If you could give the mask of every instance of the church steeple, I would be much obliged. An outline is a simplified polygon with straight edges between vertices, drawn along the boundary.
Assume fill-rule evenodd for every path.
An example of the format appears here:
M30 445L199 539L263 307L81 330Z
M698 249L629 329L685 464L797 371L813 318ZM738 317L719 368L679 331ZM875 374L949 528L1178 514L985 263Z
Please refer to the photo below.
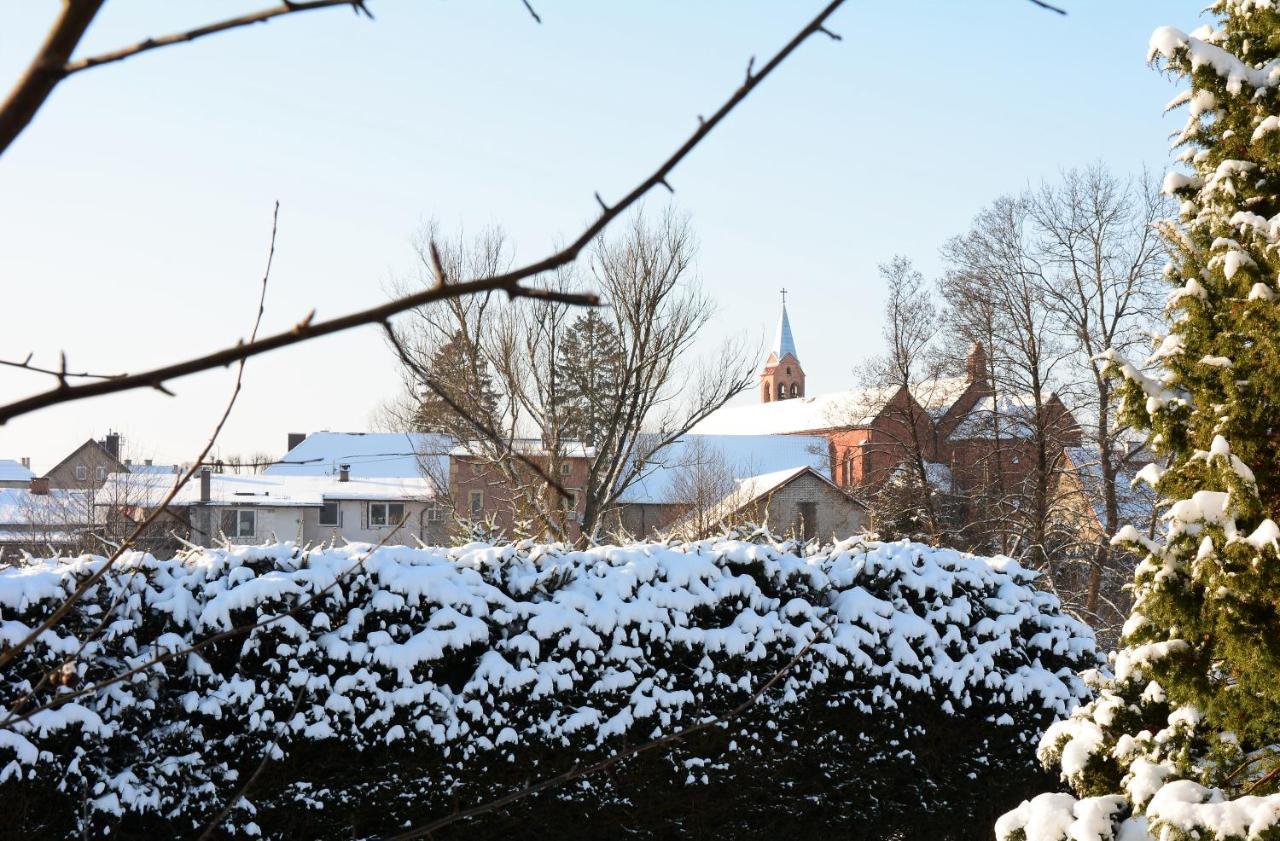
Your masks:
M782 298L782 308L773 343L760 375L761 383L761 402L768 402L804 396L805 376L800 364L786 306L786 288L781 290Z

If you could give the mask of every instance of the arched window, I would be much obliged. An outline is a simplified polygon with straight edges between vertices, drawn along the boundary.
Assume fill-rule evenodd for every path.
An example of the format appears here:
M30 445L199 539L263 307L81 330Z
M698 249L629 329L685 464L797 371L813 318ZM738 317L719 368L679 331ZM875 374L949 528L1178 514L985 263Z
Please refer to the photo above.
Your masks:
M799 396L799 388L798 384L794 383L791 385L790 396L794 398Z
M852 486L853 482L853 457L851 449L846 449L844 456L842 467L842 471L843 483L847 486Z
M764 383L762 388L763 394L763 402L770 402L772 398L772 392L770 387L768 383Z
M786 389L785 384L779 383L778 386L778 399L785 399L787 395L786 394Z

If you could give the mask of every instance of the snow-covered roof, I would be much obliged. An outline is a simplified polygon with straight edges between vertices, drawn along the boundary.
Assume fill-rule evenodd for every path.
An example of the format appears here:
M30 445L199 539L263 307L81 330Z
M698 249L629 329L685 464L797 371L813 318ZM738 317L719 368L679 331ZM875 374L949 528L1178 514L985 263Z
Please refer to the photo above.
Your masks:
M960 420L952 434L953 439L988 440L994 437L997 424L1001 438L1029 437L1032 433L1035 414L1035 395L1029 394L1002 394L978 400L970 411ZM1053 396L1046 395L1042 400L1042 405Z
M317 432L309 435L281 459L282 463L271 465L264 470L264 476L337 476L342 464L350 465L350 477L418 477L423 475L423 461L429 465L428 475L447 476L448 454L456 442L449 436L429 433L359 433Z
M1119 522L1117 526L1131 525L1145 531L1152 521L1156 502L1156 493L1144 482L1135 482L1135 465L1128 465L1117 472L1115 490ZM1075 473L1086 502L1092 509L1100 527L1106 523L1105 500L1101 461L1098 448L1094 446L1068 447L1064 451L1069 462L1069 468Z
M48 494L34 494L27 488L0 488L0 526L42 526L82 524L87 518L88 507L87 502L88 494L84 491L59 489L51 489ZM73 519L77 523L68 523Z
M32 471L21 463L15 460L9 459L0 459L0 481L9 482L29 482L33 477Z
M154 474L169 475L176 474L181 472L181 466L174 464L151 464L127 463L128 472L135 474Z
M781 314L771 349L772 354L777 360L781 360L785 355L789 354L799 361L786 307L784 301Z
M865 426L881 411L894 393L891 389L865 388L762 403L727 407L717 410L690 430L693 434L724 435L758 435L789 434Z
M669 504L683 501L674 498L676 478L700 459L721 461L735 479L810 467L826 478L830 472L827 440L821 436L787 435L686 435L658 452L639 480L626 489L618 501L625 503Z
M972 383L967 376L958 376L954 377L940 377L918 384L911 389L913 396L918 403L928 411L935 421L941 418L956 402Z
M434 483L425 477L353 477L345 483L333 476L289 476L221 474L210 474L210 505L230 506L319 507L326 501L345 500L418 500L434 498ZM128 499L130 494L144 493L147 499L137 504L156 504L180 477L173 475L145 474L152 483L151 493L146 493L138 487L138 474L110 474L99 497L109 499ZM200 479L198 474L182 487L170 505L185 506L200 503Z

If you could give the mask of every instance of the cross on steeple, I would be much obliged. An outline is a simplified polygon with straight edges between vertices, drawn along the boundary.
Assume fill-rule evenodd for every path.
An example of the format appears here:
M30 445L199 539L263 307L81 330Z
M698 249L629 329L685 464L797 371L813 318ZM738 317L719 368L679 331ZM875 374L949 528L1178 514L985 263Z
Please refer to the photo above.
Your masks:
M783 306L785 307L786 298L787 290L784 286L781 290L782 300Z

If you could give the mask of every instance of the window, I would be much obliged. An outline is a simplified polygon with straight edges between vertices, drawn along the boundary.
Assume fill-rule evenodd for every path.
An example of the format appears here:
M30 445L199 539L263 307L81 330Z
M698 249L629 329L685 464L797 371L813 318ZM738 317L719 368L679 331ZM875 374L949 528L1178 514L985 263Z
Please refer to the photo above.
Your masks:
M86 466L82 464L77 464L74 469L75 480L82 481L86 480L88 475Z
M105 466L97 466L95 472L96 478L98 481L102 481L106 479L107 472Z
M471 519L479 519L483 514L483 491L471 491L469 495L469 510Z
M227 537L238 538L253 538L256 533L256 511L243 509L226 510L222 514L222 531Z
M568 476L571 471L571 465L566 462L561 464L560 470L561 476Z
M369 502L368 517L370 527L384 527L390 525L398 525L404 518L404 503Z
M784 384L780 383L778 385L778 399L786 399L786 388Z
M427 509L427 522L440 522L444 520L445 516L445 507L439 503L432 503Z
M322 503L319 513L319 525L336 527L340 525L340 518L339 503L335 501Z
M791 397L799 397L799 388L798 384L793 383L791 386Z

